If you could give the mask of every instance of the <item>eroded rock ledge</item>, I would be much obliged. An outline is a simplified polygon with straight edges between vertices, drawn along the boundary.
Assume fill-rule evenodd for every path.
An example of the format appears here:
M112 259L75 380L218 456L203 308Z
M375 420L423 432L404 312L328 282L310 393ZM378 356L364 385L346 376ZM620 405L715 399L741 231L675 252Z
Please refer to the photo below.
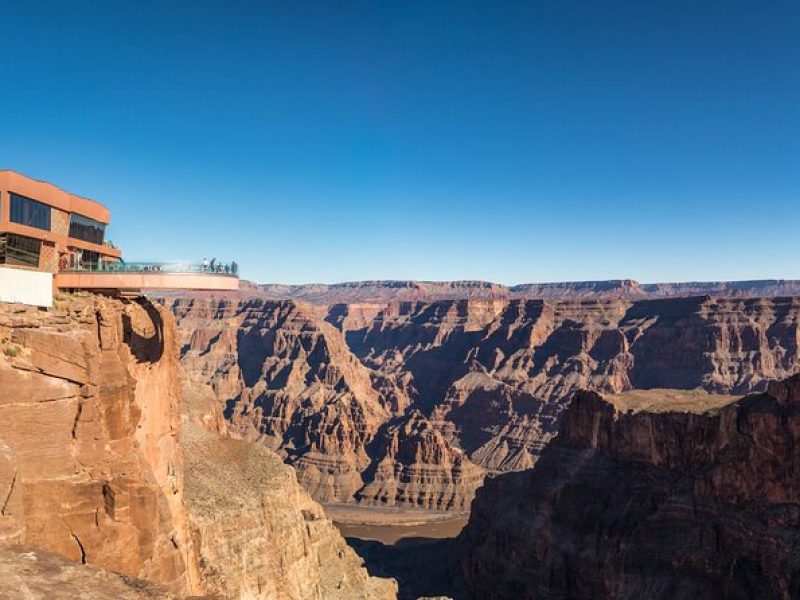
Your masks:
M182 502L183 472L178 444L179 420L178 378L174 326L164 326L170 315L146 301L140 303L115 301L96 296L57 301L54 309L48 312L11 305L0 305L0 515L0 540L36 546L68 558L158 583L174 593L188 590L186 523Z
M34 547L0 545L0 598L10 600L176 600L178 597L153 584L87 565L76 563Z
M570 406L558 434L532 471L504 475L488 480L477 495L469 523L459 540L464 598L709 598L796 597L800 586L800 462L800 376L770 385L768 392L737 399L656 391L605 398L593 392L578 393Z
M200 386L190 384L185 387L183 446L187 471L185 498L194 547L205 592L229 598L336 600L391 600L396 598L397 586L393 580L369 577L360 557L350 548L321 508L297 482L293 469L283 463L278 455L261 445L229 437L212 392Z
M396 583L369 577L362 562L296 480L293 473L270 449L228 437L218 403L198 406L191 396L183 403L174 320L168 312L146 300L116 300L95 296L64 296L48 311L0 303L0 542L15 548L37 548L33 554L0 548L0 568L17 570L29 579L31 594L51 586L53 598L64 590L89 590L93 579L98 587L85 597L174 597L206 593L215 597L312 600L355 598L389 600L396 597ZM187 428L182 432L182 407Z

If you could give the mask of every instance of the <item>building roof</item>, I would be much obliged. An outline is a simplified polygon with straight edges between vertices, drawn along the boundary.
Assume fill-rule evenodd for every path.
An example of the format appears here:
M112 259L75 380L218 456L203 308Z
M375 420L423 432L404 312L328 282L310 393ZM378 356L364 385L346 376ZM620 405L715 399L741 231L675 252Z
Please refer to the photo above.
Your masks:
M76 213L104 224L110 224L110 211L106 206L99 202L70 193L50 183L28 177L16 171L5 169L0 169L0 189L14 192L33 199L66 212Z

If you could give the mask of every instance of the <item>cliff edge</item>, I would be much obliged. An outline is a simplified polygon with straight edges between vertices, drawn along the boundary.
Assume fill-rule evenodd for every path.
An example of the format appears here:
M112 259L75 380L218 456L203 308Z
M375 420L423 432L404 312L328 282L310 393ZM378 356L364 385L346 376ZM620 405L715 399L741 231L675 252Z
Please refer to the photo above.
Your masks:
M180 424L176 349L171 316L145 300L136 303L91 296L58 300L49 312L15 305L0 305L0 534L2 542L36 546L67 558L155 582L178 594L188 589L186 524L182 501L182 469L178 438Z
M370 577L361 558L352 550L322 509L298 483L293 469L283 463L279 456L267 447L229 436L212 391L188 382L184 389L184 412L183 445L186 464L186 504L192 536L205 593L231 598L332 600L393 600L398 593L394 580Z
M463 598L795 598L800 590L800 557L796 552L800 539L800 459L795 451L800 441L800 377L795 376L783 382L771 384L767 392L738 398L656 391L604 397L592 392L578 392L565 414L560 430L533 470L490 478L476 496L470 521L458 541L462 554Z
M229 437L217 402L208 407L190 388L184 402L174 319L166 310L143 299L112 299L88 294L58 298L53 309L44 310L0 303L0 543L0 570L13 571L31 593L19 597L61 597L79 590L88 597L180 597L207 592L215 597L314 600L344 598L387 600L397 597L393 580L371 578L358 557L295 479L293 471L268 449Z

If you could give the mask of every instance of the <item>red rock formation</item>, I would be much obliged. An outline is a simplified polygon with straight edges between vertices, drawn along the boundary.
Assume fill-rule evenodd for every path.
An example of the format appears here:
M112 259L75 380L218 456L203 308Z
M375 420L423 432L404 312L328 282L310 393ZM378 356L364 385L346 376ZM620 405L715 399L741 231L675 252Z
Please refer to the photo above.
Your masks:
M667 391L635 392L605 398L591 392L578 393L566 413L559 432L533 470L491 478L478 493L469 523L457 542L462 550L463 597L470 598L712 598L795 598L800 584L800 558L795 550L800 541L800 458L795 450L800 442L800 376L770 386L769 392L737 399Z
M156 582L177 593L187 589L186 560L189 553L182 500L182 470L177 438L179 427L177 359L173 328L164 326L165 311L148 303L121 302L91 297L56 302L55 309L45 312L12 305L0 305L0 498L0 537L4 542L35 545L73 560Z
M374 471L367 476L368 483L356 493L356 498L366 505L403 506L440 510L468 511L473 497L472 491L481 484L485 471L470 461L462 450L451 443L437 426L418 412L413 410L405 420L387 427L382 438L382 446L377 450Z
M230 437L223 423L221 433L217 416L221 411L210 390L189 384L184 389L184 424L182 445L185 453L186 475L185 501L204 592L228 598L292 598L312 600L393 600L397 589L394 580L369 577L360 557L348 546L333 523L326 518L322 509L297 482L293 469L283 464L279 456L264 446Z
M721 393L744 393L763 389L767 380L787 377L800 369L800 299L725 299L695 297L664 300L480 300L315 306L285 301L252 300L172 299L170 303L185 340L182 362L193 378L213 386L236 430L281 452L316 499L459 509L468 505L484 471L501 472L530 468L555 430L566 399L578 388L614 393L629 389L698 388Z
M7 600L75 600L174 600L178 597L153 584L87 565L76 563L34 547L17 546L7 547L0 545L0 598Z
M278 457L266 448L226 437L227 427L219 405L204 406L182 401L175 324L169 312L146 301L113 300L97 296L67 296L47 311L0 303L0 543L37 548L36 565L26 564L24 555L0 549L0 571L17 570L10 582L0 583L0 597L9 586L22 591L16 596L27 600L50 586L47 597L168 597L205 592L228 598L252 597L309 600L357 598L388 600L396 596L394 581L370 578L358 557ZM224 374L239 367L223 358L210 372ZM343 378L357 382L360 365L354 357L355 374L342 365ZM47 553L94 567L72 568ZM212 341L217 348L235 347L221 334ZM189 426L181 432L181 404ZM217 380L219 392L226 391L224 375ZM157 583L162 587L146 585L133 577ZM126 575L123 579L96 567Z

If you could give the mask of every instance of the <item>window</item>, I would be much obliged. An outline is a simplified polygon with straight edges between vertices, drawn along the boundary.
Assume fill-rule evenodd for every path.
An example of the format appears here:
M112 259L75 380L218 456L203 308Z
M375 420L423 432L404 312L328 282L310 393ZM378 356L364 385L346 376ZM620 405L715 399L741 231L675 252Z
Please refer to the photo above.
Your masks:
M100 255L96 252L85 250L81 251L81 267L85 269L95 270L98 268L100 260Z
M94 220L78 214L72 213L70 217L69 237L98 244L103 244L105 225Z
M39 259L41 247L41 241L26 237L13 234L4 234L0 236L0 264L19 265L39 268Z
M44 204L26 197L13 193L9 193L10 199L10 220L16 223L33 227L49 231L51 228L51 211L50 207Z

